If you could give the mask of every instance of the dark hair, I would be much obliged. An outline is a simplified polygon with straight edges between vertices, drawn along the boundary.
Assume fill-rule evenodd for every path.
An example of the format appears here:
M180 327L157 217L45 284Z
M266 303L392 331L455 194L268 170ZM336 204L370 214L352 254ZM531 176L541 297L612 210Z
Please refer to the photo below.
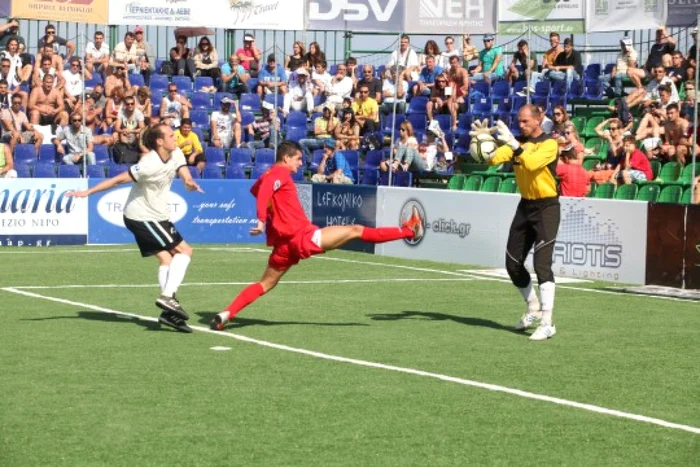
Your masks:
M666 106L666 111L674 110L679 111L679 105L676 103L671 103Z
M301 146L297 142L291 141L284 141L277 146L276 158L276 162L280 162L284 161L284 157L287 156L291 157L302 151Z
M135 36L133 32L129 31L125 33L124 39L126 39L128 37L135 38Z
M348 57L345 62L346 66L347 66L351 64L357 65L357 61L356 58L352 57Z
M145 132L144 137L144 144L148 149L153 150L157 150L157 140L164 137L163 128L169 128L169 125L162 123L159 124L154 126Z
M6 85L7 87L8 83L5 79L4 79L0 79L0 85Z
M45 26L45 30L46 32L49 28L50 29L56 30L56 28L52 23L51 25L50 23Z
M11 60L9 58L5 57L1 59L0 58L0 63L3 62L11 62Z
M405 34L402 34L400 38L401 40L406 39L410 41L410 39L409 35Z
M51 78L49 79L54 80L54 76L48 73L46 73L42 79L42 81L46 81L48 79L46 78Z
M560 157L567 160L573 160L577 159L577 155L575 150L572 146L562 150L560 154Z
M671 93L671 89L670 88L668 85L659 85L657 89L658 93L661 93L662 91L666 92Z
M555 37L560 38L560 35L556 32L551 32L549 35L550 38Z
M184 125L188 125L192 126L192 120L189 118L182 118L180 123L182 127Z
M104 33L101 31L95 31L94 36L98 36L99 35L104 37Z
M572 45L573 47L573 40L570 38L566 38L564 41L564 45Z
M623 143L631 143L636 145L636 137L633 135L628 135L623 138Z
M528 43L525 39L521 40L517 43L517 46L518 48L529 45L528 44Z

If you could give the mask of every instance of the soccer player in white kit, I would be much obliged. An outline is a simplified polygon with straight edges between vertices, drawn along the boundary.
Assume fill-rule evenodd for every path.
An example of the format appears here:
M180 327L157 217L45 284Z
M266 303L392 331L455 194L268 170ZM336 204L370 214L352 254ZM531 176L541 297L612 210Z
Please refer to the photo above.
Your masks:
M126 172L104 181L87 190L68 193L67 196L86 197L94 193L105 191L124 183L134 182L123 211L125 226L134 234L136 242L143 257L155 255L159 262L158 277L161 293L155 304L164 311L159 318L160 322L183 332L193 332L185 322L189 317L174 296L183 280L192 255L192 248L186 243L170 220L170 211L167 201L172 182L176 175L180 176L189 191L204 192L190 175L184 155L176 145L174 134L169 125L159 124L145 134L145 146L151 150Z

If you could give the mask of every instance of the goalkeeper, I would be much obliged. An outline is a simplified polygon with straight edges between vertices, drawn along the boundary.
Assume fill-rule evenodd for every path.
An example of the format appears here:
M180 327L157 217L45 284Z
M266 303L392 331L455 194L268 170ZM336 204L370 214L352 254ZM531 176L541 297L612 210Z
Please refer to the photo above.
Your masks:
M541 129L542 113L535 105L524 105L517 114L521 137L517 140L503 121L498 121L495 127L487 128L487 120L473 122L471 136L497 133L497 139L505 144L493 153L488 163L495 166L512 160L517 184L522 196L511 225L506 250L506 268L513 284L519 289L527 304L527 309L516 326L515 330L526 330L541 321L529 339L539 341L552 337L556 332L552 319L555 290L552 262L555 243L560 221L560 208L555 177L558 152L558 143ZM539 282L540 300L534 290L530 275L524 264L530 250L534 245L534 267Z

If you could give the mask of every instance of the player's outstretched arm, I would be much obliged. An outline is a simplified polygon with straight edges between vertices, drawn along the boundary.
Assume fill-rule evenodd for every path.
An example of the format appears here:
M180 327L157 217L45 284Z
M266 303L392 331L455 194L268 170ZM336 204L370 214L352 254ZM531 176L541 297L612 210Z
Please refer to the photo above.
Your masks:
M263 221L259 220L258 219L256 227L251 228L249 232L251 236L255 236L259 235L263 233L265 228L265 224Z
M204 193L203 189L195 182L186 166L183 166L178 169L178 174L183 181L187 190L190 191L196 191L202 193Z
M66 195L68 197L74 197L83 198L95 193L105 191L124 183L128 183L132 181L131 177L128 171L126 171L112 178L106 180L91 188L87 190L67 192Z

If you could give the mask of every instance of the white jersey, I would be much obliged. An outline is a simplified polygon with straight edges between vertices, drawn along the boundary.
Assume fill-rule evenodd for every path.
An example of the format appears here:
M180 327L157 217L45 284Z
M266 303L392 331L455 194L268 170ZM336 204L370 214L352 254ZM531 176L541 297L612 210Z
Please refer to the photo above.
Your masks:
M216 128L219 135L230 134L233 132L233 125L236 119L236 115L230 113L225 113L221 111L214 111L211 115L211 122L214 122Z
M135 182L129 194L124 211L124 216L134 221L170 221L170 209L168 205L168 196L172 182L176 175L179 168L187 165L184 153L177 147L171 154L170 158L164 162L158 154L152 150L141 158L139 163L129 167L129 174Z
M65 85L64 86L70 96L76 97L82 94L84 86L83 77L81 73L73 73L70 71L63 71L63 77L65 81Z

